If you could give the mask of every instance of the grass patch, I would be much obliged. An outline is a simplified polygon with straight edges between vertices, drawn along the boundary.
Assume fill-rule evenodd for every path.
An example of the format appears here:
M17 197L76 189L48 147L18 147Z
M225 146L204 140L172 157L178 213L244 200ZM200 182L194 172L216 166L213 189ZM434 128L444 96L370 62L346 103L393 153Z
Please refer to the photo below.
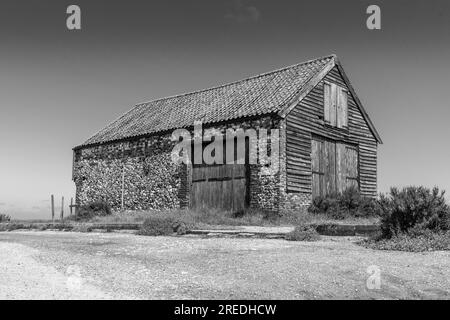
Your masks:
M82 224L78 224L74 225L71 231L76 232L87 233L92 231L92 226L86 224L80 223Z
M66 220L81 221L87 221L91 220L96 217L107 216L112 214L111 206L110 208L109 204L103 201L95 201L82 206L78 209L76 215L70 216Z
M317 241L321 238L314 227L310 226L296 226L294 230L286 235L285 239L289 241L309 241L307 242Z
M175 233L179 235L185 234L191 227L189 223L180 219L177 219L172 216L155 215L146 219L138 233L139 235L152 236L164 236L171 235Z
M312 224L362 224L366 225L377 224L380 220L376 217L350 217L344 220L340 220L332 219L324 214L313 214L304 210L295 210L285 211L281 214L270 212L265 212L258 210L248 210L238 215L231 212L215 209L189 210L191 209L174 209L158 211L156 210L140 211L131 211L117 212L107 216L94 216L88 221L94 223L117 224L139 224L144 222L147 218L155 216L165 216L172 217L176 220L187 222L195 228L200 229L212 229L218 226L226 226L230 228L241 226L264 226L268 227L275 226L292 226Z
M70 230L71 228L72 227L68 224L64 223L43 223L39 224L33 223L22 223L13 222L9 223L4 223L0 224L0 231L4 231L25 230L31 230L33 229L43 231L49 229L66 230Z
M174 220L180 220L199 227L211 225L224 225L231 226L250 225L254 226L269 225L273 223L275 219L266 214L256 211L247 211L240 215L236 215L231 212L214 209L191 210L187 209L173 209L171 210L154 210L135 212L130 211L117 213L110 216L102 217L95 217L89 221L91 222L110 223L142 223L148 218L157 216L170 217Z
M401 234L388 239L376 238L363 241L360 244L367 248L381 250L407 251L410 252L419 252L441 250L450 250L450 230L445 232L432 232L420 235Z

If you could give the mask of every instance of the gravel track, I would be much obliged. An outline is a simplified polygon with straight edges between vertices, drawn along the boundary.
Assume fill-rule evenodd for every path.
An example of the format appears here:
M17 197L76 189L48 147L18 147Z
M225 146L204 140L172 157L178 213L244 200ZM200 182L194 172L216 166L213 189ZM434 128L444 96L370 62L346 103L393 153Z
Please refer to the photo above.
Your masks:
M318 299L450 299L450 252L414 253L370 250L356 245L353 238L335 238L325 237L322 241L310 243L263 239L209 238L192 237L149 237L112 233L85 233L42 231L0 232L0 299ZM381 288L368 290L366 283L370 275L366 269L375 265L381 272Z

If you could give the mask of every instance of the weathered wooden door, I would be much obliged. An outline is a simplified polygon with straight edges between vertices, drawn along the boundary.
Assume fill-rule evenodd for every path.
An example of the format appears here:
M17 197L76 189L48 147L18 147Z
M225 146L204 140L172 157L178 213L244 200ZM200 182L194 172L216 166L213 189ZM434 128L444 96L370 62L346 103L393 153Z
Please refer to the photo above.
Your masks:
M357 147L325 139L317 138L312 139L311 152L312 174L312 196L315 197L343 191L350 186L354 186L358 188L358 152Z
M229 165L225 165L203 166L193 167L192 174L192 182L190 198L190 204L191 208L200 208L204 207L217 208L237 212L245 209L247 191L246 166L237 164Z
M320 196L325 194L325 163L323 159L324 157L324 140L314 139L312 140L311 151L312 175L312 194L313 198Z

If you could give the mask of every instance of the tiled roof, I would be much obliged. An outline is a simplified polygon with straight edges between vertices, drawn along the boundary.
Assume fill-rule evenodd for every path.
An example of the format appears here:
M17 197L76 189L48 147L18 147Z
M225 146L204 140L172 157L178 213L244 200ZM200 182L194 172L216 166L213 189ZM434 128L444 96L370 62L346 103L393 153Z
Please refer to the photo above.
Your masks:
M325 57L319 58L235 82L208 89L156 100L139 104L87 140L82 146L96 144L178 128L193 126L194 121L201 120L204 124L212 123L245 117L280 112L309 81L312 77L320 72L328 64L336 57L332 55Z

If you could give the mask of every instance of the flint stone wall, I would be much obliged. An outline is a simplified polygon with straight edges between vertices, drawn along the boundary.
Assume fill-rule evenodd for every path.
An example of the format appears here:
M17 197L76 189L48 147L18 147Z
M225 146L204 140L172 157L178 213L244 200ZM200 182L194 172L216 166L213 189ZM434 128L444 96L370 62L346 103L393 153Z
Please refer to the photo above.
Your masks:
M74 159L73 177L76 187L76 203L80 205L99 200L107 201L114 210L120 210L122 206L122 186L124 210L175 209L189 207L189 191L190 187L189 176L190 168L186 165L172 163L171 152L176 143L171 140L172 132L166 132L161 134L82 148L75 150ZM280 176L279 171L268 176L262 173L263 169L261 165L249 165L249 179L250 207L263 210L276 211L280 210ZM228 128L237 129L275 129L279 128L280 121L275 118L268 116L257 119L248 119L244 121L218 124L212 127L204 125L203 129L215 128L224 133Z

